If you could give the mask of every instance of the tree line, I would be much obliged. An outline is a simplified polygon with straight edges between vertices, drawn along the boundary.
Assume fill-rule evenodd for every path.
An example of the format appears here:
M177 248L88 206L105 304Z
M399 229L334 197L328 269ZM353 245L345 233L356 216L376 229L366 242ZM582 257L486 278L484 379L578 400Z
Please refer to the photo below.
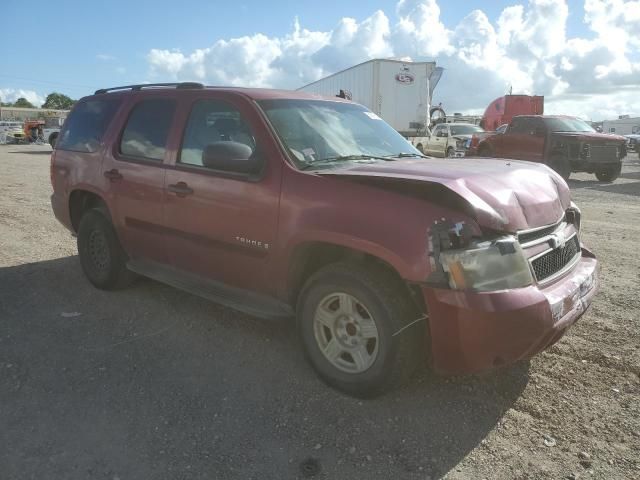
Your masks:
M77 102L66 95L57 92L53 92L48 94L44 103L41 108L48 109L53 109L68 110ZM24 97L20 97L14 102L1 102L1 107L33 108L36 107Z

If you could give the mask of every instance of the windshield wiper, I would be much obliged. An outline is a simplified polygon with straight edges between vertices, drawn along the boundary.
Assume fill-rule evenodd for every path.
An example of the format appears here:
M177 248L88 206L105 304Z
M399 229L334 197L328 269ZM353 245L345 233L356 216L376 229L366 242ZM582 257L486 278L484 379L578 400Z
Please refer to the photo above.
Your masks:
M399 152L401 153L389 155L386 157L387 159L392 158L408 158L415 157L424 158L428 158L427 156L419 153Z
M359 160L369 160L371 159L376 160L391 161L393 158L388 157L368 155L364 154L360 154L356 155L344 155L340 156L328 157L313 161L306 164L300 167L300 170L307 170L319 164L331 163L336 162L342 161Z

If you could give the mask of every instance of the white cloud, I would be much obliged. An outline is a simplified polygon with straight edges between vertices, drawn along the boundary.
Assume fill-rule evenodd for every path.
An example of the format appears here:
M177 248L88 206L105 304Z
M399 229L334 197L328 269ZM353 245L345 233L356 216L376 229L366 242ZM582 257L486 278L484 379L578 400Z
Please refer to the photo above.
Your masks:
M341 18L332 31L314 31L301 27L296 18L291 32L277 38L258 33L237 38L216 40L212 45L186 53L176 50L152 49L147 56L152 79L197 80L214 84L294 88L370 58L391 57L435 60L446 69L434 95L435 102L442 101L448 111L482 111L489 102L512 88L514 92L546 95L546 112L575 114L597 119L624 113L640 113L640 0L585 0L584 9L573 9L571 15L580 15L589 31L585 38L568 38L566 29L569 10L565 0L531 0L525 5L516 5L505 8L495 22L491 22L484 12L477 10L467 13L456 25L444 25L437 0L399 0L392 18L380 10L363 19Z
M45 99L36 92L31 90L16 89L10 88L0 88L0 100L5 103L8 102L15 102L19 98L24 98L34 105L38 107L44 103Z
M114 56L110 54L102 53L98 54L97 53L96 58L99 60L108 62L111 61L115 61L117 58Z

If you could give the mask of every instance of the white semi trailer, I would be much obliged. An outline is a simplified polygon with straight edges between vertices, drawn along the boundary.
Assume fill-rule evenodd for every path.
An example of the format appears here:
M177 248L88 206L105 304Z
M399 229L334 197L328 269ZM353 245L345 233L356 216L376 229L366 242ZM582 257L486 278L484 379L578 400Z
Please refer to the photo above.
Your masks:
M299 88L299 90L329 97L338 96L349 99L367 107L382 118L400 133L409 139L414 145L418 145L428 129L432 94L442 74L442 68L436 66L436 62L411 62L387 59L374 59L346 69Z

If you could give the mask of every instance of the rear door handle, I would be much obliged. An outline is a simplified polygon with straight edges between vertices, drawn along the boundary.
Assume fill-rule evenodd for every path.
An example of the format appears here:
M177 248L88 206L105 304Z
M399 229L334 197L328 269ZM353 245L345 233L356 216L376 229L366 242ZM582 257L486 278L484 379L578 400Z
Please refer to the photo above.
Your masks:
M177 196L182 197L193 194L194 193L193 189L188 186L185 182L179 182L176 184L171 184L167 187L169 191L176 194Z
M116 168L111 170L107 171L104 172L104 176L113 182L119 180L121 180L123 177Z

